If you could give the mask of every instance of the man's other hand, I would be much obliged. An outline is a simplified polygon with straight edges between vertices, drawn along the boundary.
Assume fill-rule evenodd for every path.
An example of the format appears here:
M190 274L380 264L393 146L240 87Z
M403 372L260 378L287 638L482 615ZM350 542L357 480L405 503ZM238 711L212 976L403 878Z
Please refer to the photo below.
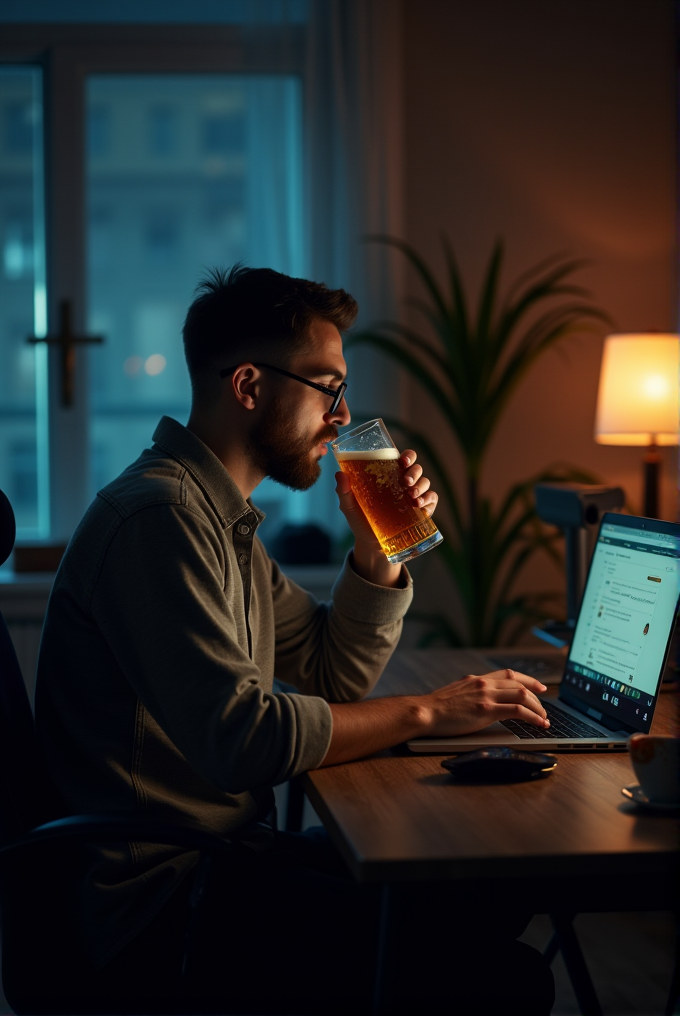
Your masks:
M355 544L352 563L357 573L367 580L379 585L396 586L401 584L401 566L390 564L380 548L380 545L369 524L364 513L353 494L348 476L340 471L335 474L338 499L340 508L346 518L355 538ZM438 501L438 495L430 489L430 480L423 476L422 466L416 462L416 452L408 449L401 453L398 461L403 471L401 482L416 506L422 509L430 516L434 511Z
M402 481L413 501L416 506L423 509L430 517L436 508L438 501L438 494L430 488L430 480L423 476L423 467L416 460L416 452L408 449L400 454L399 463L404 469Z

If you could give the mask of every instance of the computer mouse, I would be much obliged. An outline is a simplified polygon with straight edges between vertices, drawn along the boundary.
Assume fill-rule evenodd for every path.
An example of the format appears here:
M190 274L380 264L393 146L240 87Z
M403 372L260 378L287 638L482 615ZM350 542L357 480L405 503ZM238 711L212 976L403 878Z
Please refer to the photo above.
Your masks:
M457 780L462 782L494 783L499 782L517 782L530 779L550 773L557 765L557 756L536 752L524 752L508 747L490 747L472 751L453 757L444 759L441 764Z

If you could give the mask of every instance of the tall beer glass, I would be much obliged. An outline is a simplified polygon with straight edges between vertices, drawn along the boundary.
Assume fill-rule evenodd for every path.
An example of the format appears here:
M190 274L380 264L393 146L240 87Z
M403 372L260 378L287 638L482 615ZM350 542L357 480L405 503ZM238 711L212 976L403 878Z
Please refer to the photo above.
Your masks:
M374 419L343 435L330 444L341 470L348 475L355 496L380 543L381 548L391 563L402 563L423 554L442 541L441 534L425 510L417 506L402 483L403 472L398 463L399 453L381 419Z

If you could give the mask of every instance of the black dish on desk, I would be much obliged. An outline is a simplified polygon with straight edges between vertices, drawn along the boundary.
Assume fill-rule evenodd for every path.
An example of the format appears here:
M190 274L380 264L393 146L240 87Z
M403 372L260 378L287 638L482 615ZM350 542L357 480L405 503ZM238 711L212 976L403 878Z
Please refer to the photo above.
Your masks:
M508 747L490 747L467 752L457 756L444 759L441 764L458 782L491 783L506 783L523 781L549 774L556 767L558 759L555 755L536 752L524 752Z

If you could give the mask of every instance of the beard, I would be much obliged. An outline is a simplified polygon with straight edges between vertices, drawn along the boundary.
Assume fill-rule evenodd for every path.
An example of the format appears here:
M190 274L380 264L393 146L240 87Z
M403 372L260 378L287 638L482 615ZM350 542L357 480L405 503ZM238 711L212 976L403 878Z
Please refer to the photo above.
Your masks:
M318 459L311 455L312 450L321 442L338 437L338 429L330 425L324 427L311 439L298 433L293 420L287 418L283 400L275 397L266 412L253 428L250 438L250 452L256 466L269 478L293 490L300 491L309 489L319 478L321 471Z

